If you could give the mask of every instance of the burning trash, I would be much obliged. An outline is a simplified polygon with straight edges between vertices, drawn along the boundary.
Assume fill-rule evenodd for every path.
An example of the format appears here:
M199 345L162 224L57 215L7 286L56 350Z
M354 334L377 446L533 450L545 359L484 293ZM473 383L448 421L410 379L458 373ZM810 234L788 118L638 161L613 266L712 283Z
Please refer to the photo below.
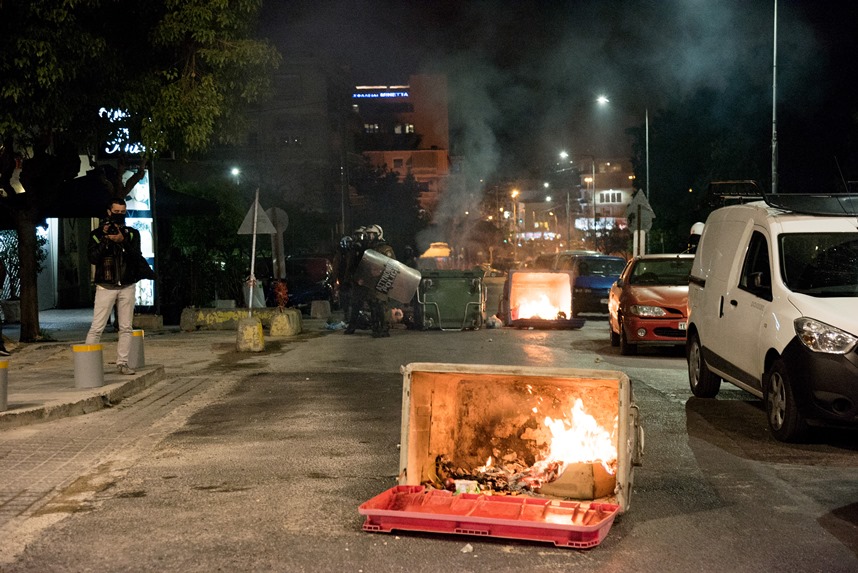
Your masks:
M551 328L581 328L585 320L575 317L572 306L573 276L572 271L546 271L516 270L510 272L504 288L504 293L501 303L501 311L506 325Z
M538 493L576 499L593 499L610 495L616 484L615 475L617 466L616 423L610 432L598 424L593 417L585 412L582 400L578 398L575 402L568 418L555 420L549 417L544 418L545 429L539 430L528 429L520 435L522 439L532 441L545 452L530 466L514 452L506 453L494 451L484 464L475 468L465 468L454 465L447 455L437 455L435 462L435 472L422 485L459 492L461 482L477 484L478 490L468 489L470 493L488 492L494 495L505 494Z
M400 485L360 506L367 519L364 528L375 532L397 529L467 533L549 541L568 547L591 547L601 541L617 514L628 509L634 466L639 464L643 440L628 378L620 372L564 369L442 364L411 364L403 368L404 379ZM474 532L462 524L477 517L480 525ZM441 519L459 524L452 531L439 525Z

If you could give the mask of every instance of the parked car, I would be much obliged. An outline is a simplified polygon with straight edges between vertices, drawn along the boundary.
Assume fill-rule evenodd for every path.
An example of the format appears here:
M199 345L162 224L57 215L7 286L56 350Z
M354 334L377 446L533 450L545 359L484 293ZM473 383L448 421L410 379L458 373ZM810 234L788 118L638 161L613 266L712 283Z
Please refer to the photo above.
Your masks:
M619 346L622 355L631 355L636 353L639 345L668 346L684 345L686 340L687 301L688 295L688 279L694 256L687 254L640 255L629 261L619 278L611 288L608 302L611 346Z
M599 251L581 250L567 250L563 251L550 253L545 253L537 256L530 267L535 269L544 270L558 270L574 256L593 254L591 255L600 255Z
M764 400L768 425L775 438L784 441L797 441L805 434L809 422L858 423L858 231L858 200L853 196L767 195L766 200L718 208L707 218L690 275L688 304L689 308L686 352L691 391L698 397L715 397L723 379Z
M572 315L576 317L583 312L607 313L609 292L612 285L619 277L626 264L626 260L622 257L610 256L597 253L563 255L558 257L553 270L570 270L574 272Z
M285 277L288 293L288 301L287 306L298 308L304 311L309 311L314 300L326 300L330 302L332 308L336 308L339 302L339 290L333 275L332 263L329 259L322 257L295 256L285 259Z

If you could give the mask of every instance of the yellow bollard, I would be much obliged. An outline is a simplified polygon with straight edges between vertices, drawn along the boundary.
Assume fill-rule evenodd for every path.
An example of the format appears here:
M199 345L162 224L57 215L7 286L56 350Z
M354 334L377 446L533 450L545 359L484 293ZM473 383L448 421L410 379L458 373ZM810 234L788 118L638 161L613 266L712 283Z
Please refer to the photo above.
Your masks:
M135 369L143 368L145 365L144 338L144 330L134 330L132 333L132 339L129 354L128 364L130 368Z
M9 361L4 359L0 359L0 411L5 411L8 407L8 367Z
M88 345L84 344L72 346L74 358L74 376L76 388L96 388L104 385L104 372L102 352L103 348L101 344Z

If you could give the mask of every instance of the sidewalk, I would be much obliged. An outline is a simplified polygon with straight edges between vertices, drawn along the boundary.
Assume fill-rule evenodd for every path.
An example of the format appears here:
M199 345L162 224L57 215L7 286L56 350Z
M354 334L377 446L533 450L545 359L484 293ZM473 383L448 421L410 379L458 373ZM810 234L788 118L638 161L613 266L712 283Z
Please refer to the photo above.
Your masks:
M19 344L19 325L3 325L3 334L8 339L7 348L11 353L6 374L8 386L7 410L0 412L0 430L7 428L91 412L111 405L163 379L165 371L163 365L147 365L129 377L114 373L117 334L107 329L102 339L105 365L104 385L96 388L76 388L72 345L83 343L92 318L92 309L73 309L69 310L48 310L40 312L40 326L49 339L43 342Z
M11 356L7 358L8 408L0 413L0 430L23 425L92 412L115 404L127 397L151 386L164 379L168 370L179 371L181 366L193 360L214 360L218 351L228 352L235 349L236 332L231 330L215 331L181 332L177 326L167 326L155 333L146 332L144 338L145 367L137 368L135 375L121 375L115 372L115 364L117 335L108 328L102 337L104 369L104 385L96 388L75 388L74 358L71 347L84 341L92 319L92 309L54 310L40 311L40 326L50 340L35 343L19 344L19 325L3 325L3 331ZM310 320L304 319L304 332L324 328L324 320ZM158 351L145 350L147 346L156 346Z

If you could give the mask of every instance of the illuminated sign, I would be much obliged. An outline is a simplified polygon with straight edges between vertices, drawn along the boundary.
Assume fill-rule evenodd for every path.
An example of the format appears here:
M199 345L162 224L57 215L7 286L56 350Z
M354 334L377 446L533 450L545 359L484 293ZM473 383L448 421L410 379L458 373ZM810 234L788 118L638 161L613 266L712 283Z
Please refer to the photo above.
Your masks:
M141 253L149 265L154 268L155 258L153 221L151 212L149 172L131 189L125 198L128 214L126 221L127 225L137 230L140 236L141 244ZM139 306L154 306L154 280L147 279L136 282L136 297L135 304ZM123 184L134 175L134 171L128 170L122 175Z
M386 92L362 93L357 93L353 94L353 99L368 99L391 98L405 98L409 97L409 93L405 91L384 91Z
M125 110L109 110L103 107L98 112L99 117L106 118L110 124L117 124L114 132L109 135L104 148L104 152L109 155L120 153L125 153L135 155L143 154L146 150L142 143L130 141L130 130L122 125L125 119L131 116Z

